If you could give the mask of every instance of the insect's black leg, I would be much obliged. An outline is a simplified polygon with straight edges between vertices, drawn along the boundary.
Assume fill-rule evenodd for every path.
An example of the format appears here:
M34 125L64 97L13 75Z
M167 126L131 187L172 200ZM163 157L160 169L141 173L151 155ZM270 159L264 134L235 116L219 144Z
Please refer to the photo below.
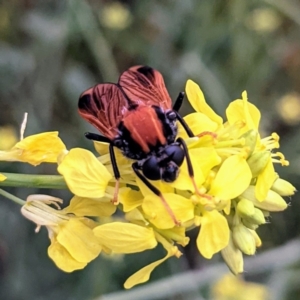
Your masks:
M182 147L183 148L187 163L188 171L190 177L192 181L195 191L195 193L202 197L206 198L210 200L211 200L212 197L209 195L204 194L200 192L195 181L194 176L194 172L193 168L189 154L187 147L183 139L179 137L180 138L177 138L176 142L178 142Z
M176 218L172 210L164 198L162 194L159 189L158 189L148 181L142 173L141 173L138 165L136 161L135 163L132 164L132 167L134 171L137 176L153 193L160 198L167 211L173 220L175 224L176 225L180 226L181 223Z
M111 143L110 142L109 149L109 150L111 161L114 174L116 180L119 180L120 178L120 174L117 164L115 155L114 150L114 145Z
M173 106L173 110L176 112L178 112L182 105L185 93L184 92L180 92Z
M113 171L116 182L114 194L113 203L118 203L118 195L119 185L120 173L118 168L114 151L114 145L113 145L111 140L104 136L92 133L87 132L85 135L88 139L97 141L109 143L109 152Z
M177 138L176 142L178 142L182 147L183 148L187 163L188 170L189 176L193 178L194 176L194 172L193 168L189 154L186 144L183 139L179 137L180 138Z

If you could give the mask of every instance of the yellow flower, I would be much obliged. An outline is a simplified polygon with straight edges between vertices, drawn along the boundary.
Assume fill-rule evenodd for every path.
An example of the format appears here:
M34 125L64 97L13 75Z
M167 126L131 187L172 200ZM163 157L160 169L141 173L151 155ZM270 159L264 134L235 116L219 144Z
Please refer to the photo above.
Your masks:
M1 136L0 143L0 149L3 150L9 150L15 144L16 144L18 139L15 131L13 127L11 126L1 126L0 129L0 138Z
M26 162L35 166L40 164L44 162L53 163L57 163L57 158L60 153L66 149L66 147L58 136L58 132L45 132L43 133L37 134L29 136L23 139L17 143L9 150L5 151L0 151L0 160L5 161L15 161Z
M0 173L0 182L6 180L7 178L7 177Z
M218 300L224 300L228 299L237 300L247 300L251 299L260 300L265 300L269 299L269 293L266 287L260 284L243 281L241 277L230 275L232 274L227 274L216 282L213 288L212 295L213 293L213 299Z
M36 232L38 232L41 226L46 226L51 243L48 249L48 255L55 263L59 268L66 272L71 272L75 270L84 268L89 262L97 257L100 253L102 248L97 237L93 234L93 229L96 225L92 220L85 218L77 217L66 212L58 210L62 201L63 200L46 195L32 195L27 198L27 202L21 209L23 216L37 224L37 228ZM49 205L54 205L57 209L55 209Z
M206 166L199 160L192 159L193 169L200 168L202 177L197 183L197 189L192 189L188 183L186 185L195 208L194 213L194 220L186 223L187 227L201 226L197 241L197 246L201 254L207 258L211 258L215 253L222 251L223 258L233 273L237 274L243 271L243 261L242 252L252 256L255 252L257 247L261 246L262 242L255 231L260 224L264 224L270 211L279 211L284 209L288 206L281 196L293 195L296 189L289 183L280 179L274 170L273 163L280 163L284 166L288 164L281 152L272 153L273 149L279 148L279 137L274 132L270 137L261 138L258 131L261 115L258 109L252 104L248 102L246 92L242 92L242 99L235 100L228 106L226 113L228 121L225 122L209 107L199 86L190 80L186 84L187 97L197 113L192 113L184 118L194 133L196 137L188 139L186 133L180 128L179 134L186 139L190 154L197 150L200 151L213 149L214 155L206 155Z
M269 137L261 139L259 135L257 141L255 149L252 156L256 155L256 151L262 151L269 152L270 156L261 155L261 160L257 159L256 164L260 164L262 159L262 168L260 173L254 175L257 179L255 192L257 198L261 201L265 198L268 191L271 187L278 176L277 175L274 170L273 163L280 163L284 166L288 165L288 164L281 152L272 153L273 149L279 148L279 137L275 132ZM241 135L250 130L258 131L261 115L258 109L252 104L248 102L246 90L242 94L242 99L234 100L229 106L226 111L228 122L231 125L242 122L245 125L240 128L239 134ZM251 160L251 155L248 159Z

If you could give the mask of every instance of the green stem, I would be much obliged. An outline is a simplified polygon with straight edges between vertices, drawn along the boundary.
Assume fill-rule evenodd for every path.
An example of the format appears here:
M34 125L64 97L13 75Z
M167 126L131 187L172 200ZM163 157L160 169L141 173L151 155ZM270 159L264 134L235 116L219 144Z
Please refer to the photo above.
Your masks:
M62 175L35 175L27 174L5 173L0 173L3 175L7 177L7 179L3 181L0 181L0 186L20 187L35 188L40 188L61 189L67 189L67 186Z
M23 205L27 202L7 192L2 189L0 189L0 195L1 195L13 201L18 204L23 206Z

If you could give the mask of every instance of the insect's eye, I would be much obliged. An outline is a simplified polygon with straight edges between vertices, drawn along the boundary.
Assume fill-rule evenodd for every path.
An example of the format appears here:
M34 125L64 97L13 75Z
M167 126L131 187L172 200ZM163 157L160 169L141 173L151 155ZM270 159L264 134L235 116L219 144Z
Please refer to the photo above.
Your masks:
M123 146L123 142L120 138L116 138L113 142L114 146L118 147L116 148L121 148Z
M176 118L177 117L175 112L173 111L168 111L170 112L166 112L168 113L166 114L168 119L171 121L175 120Z
M176 163L177 166L181 166L182 163L184 159L185 153L184 155L184 151L180 146L176 145L171 145L165 148L165 152L169 158L171 160L175 163Z
M145 177L151 180L157 180L161 179L161 175L160 168L157 158L154 156L150 156L144 163L142 169L143 173Z

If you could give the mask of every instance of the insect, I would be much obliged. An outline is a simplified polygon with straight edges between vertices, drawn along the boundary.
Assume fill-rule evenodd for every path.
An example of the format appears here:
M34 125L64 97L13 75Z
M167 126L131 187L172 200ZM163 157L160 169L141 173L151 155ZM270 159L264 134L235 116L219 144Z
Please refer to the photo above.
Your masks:
M116 181L115 198L117 197L120 175L114 153L114 147L119 148L126 157L134 160L132 167L135 173L149 189L162 199L166 208L176 223L178 223L160 191L148 180L162 180L166 182L174 182L178 176L180 166L186 157L190 177L193 178L193 170L185 142L180 138L176 139L177 131L176 120L180 122L190 137L195 136L178 112L183 102L184 92L180 92L173 107L171 99L165 86L163 78L160 72L147 66L135 66L122 73L117 84L111 83L98 84L82 93L79 99L78 108L81 116L99 130L102 135L91 133L85 134L88 139L109 143L109 152Z

